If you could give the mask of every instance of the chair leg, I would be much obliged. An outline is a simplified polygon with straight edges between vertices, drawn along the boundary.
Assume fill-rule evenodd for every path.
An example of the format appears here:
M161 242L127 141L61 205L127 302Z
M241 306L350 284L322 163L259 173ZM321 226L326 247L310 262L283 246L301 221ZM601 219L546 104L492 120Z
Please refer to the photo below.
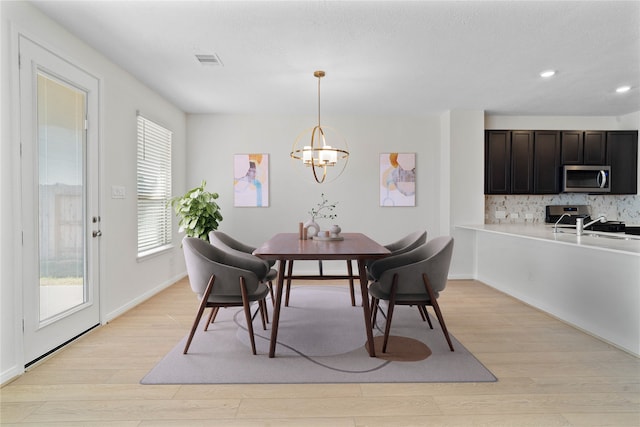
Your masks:
M215 280L215 276L213 274L210 278L207 286L201 300L196 317L193 324L188 338L184 349L183 354L187 354L189 348L194 335L201 318L204 311L207 306L209 296L213 288Z
M240 277L240 284L243 304L247 325L248 330L252 349L252 353L255 355L257 354L256 350L254 334L252 319L248 297L248 293L245 282L244 277Z
M431 322L430 317L428 313L425 305L419 305L418 308L420 312L422 319L427 322L431 330L432 328L433 330L433 326Z
M394 273L394 277L392 282L388 309L387 314L387 320L385 328L384 338L382 350L383 353L386 353L389 335L392 318L395 305L396 292L397 288L398 279L398 275Z
M289 299L291 287L291 277L293 269L293 260L289 260L288 262L287 275L288 279L287 280L286 286L285 303L285 307L289 307Z
M213 307L207 321L204 326L204 331L208 331L208 328L210 324L214 323L214 322L219 310L219 307Z
M446 339L450 349L453 353L454 349L440 309L436 298L434 293L432 289L427 275L423 272L423 281L428 294L430 299L431 305L433 307Z
M376 325L377 314L379 306L379 301L376 297L371 297L370 309L371 311L371 321L372 329L375 329Z
M262 304L263 311L263 315L266 323L268 324L269 322L269 318L268 313L266 300L261 300Z
M274 296L273 285L272 281L269 281L268 284L268 286L272 302L272 305L275 306L275 300Z
M350 294L351 300L351 305L354 306L356 305L355 302L354 281L353 278L353 271L352 262L351 260L347 260L347 268L349 279Z
M263 330L266 330L266 323L265 312L264 307L263 300L259 300L261 301L258 301L258 309L260 313L261 317L262 327L263 325Z

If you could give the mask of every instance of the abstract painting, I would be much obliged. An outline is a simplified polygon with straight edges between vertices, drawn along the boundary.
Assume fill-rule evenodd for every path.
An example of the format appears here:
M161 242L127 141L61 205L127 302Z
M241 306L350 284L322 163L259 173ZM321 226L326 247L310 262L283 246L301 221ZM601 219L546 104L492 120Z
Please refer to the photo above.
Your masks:
M269 207L269 154L234 154L234 207Z
M382 153L380 156L379 168L380 166L380 206L415 206L416 176L416 153Z

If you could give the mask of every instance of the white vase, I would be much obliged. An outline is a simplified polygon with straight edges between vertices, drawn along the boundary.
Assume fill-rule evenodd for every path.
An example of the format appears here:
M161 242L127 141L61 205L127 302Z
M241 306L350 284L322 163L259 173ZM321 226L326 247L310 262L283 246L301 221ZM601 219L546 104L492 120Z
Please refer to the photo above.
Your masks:
M313 218L303 224L304 229L308 230L307 231L307 238L310 238L317 235L319 233L320 229L319 225L315 222Z
M340 234L341 230L340 226L335 224L331 226L330 231L332 237L336 237Z

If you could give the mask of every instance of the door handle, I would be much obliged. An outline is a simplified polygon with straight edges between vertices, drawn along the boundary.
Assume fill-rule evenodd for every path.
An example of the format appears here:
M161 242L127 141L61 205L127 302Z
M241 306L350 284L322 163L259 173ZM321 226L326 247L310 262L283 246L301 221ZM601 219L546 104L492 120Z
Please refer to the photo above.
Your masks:
M102 234L101 230L94 230L92 233L92 235L95 239L95 237L99 237L103 235Z
M600 184L599 187L601 188L605 188L607 180L607 176L604 170L600 170L599 173L598 183Z

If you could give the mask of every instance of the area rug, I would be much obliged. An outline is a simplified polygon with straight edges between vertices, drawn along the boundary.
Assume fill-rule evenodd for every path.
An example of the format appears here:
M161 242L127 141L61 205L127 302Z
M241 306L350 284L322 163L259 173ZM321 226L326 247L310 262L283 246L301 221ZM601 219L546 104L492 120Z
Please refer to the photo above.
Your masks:
M282 307L275 358L268 358L270 331L270 324L264 331L258 317L253 323L258 355L252 355L243 310L239 308L221 309L215 322L206 333L201 323L186 356L182 353L186 340L186 336L141 380L141 384L238 384L261 383L358 383L381 382L494 382L497 378L473 356L455 337L451 336L455 352L450 351L436 318L432 315L433 330L423 321L416 307L399 306L395 309L387 354L380 351L384 318L380 315L375 333L376 359L368 356L362 310L360 306L352 307L347 288L335 285L305 286L292 287L289 307ZM446 321L446 307L442 307L444 314ZM206 322L206 314L201 321Z

